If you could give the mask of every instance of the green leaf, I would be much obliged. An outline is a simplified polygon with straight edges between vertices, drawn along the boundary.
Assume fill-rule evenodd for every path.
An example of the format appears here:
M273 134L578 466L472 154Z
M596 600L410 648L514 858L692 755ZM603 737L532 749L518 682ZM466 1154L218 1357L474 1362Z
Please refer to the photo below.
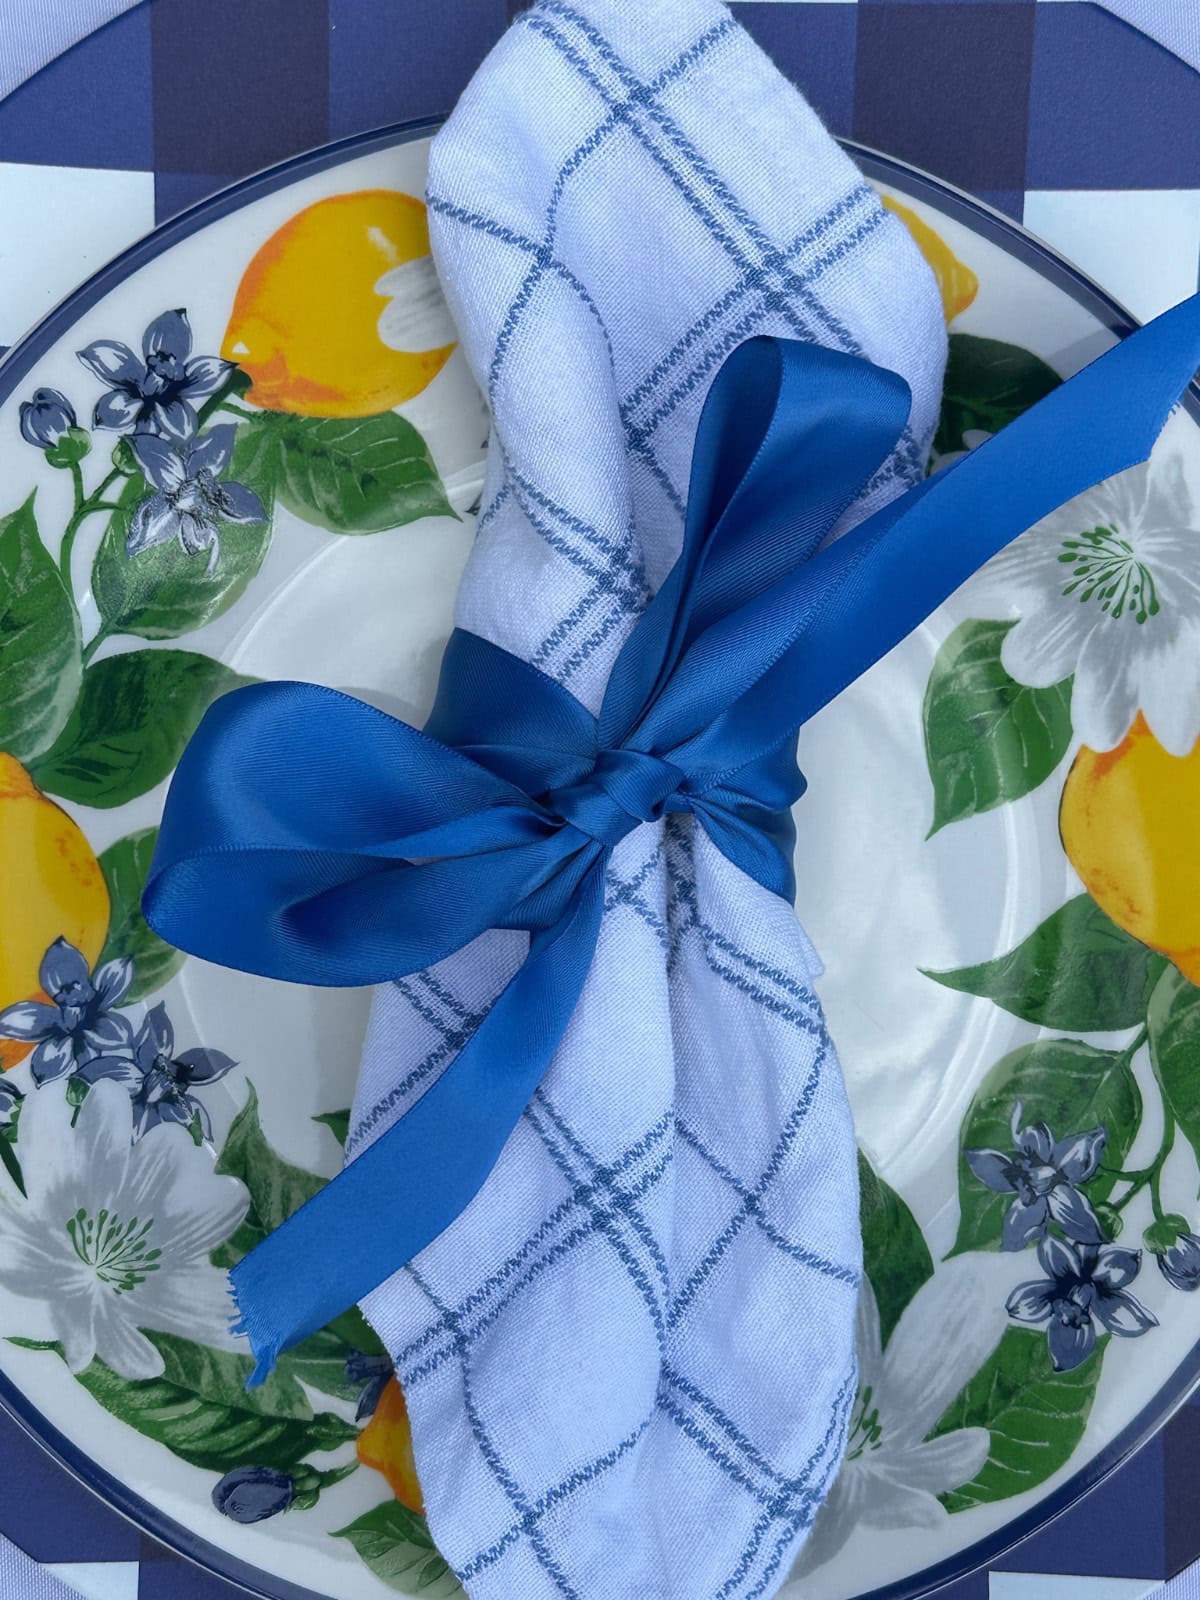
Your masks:
M248 1410L267 1415L312 1421L312 1408L294 1375L276 1369L260 1386L248 1391L245 1385L256 1365L250 1356L218 1350L160 1332L148 1331L147 1335L165 1360L165 1379L207 1401L238 1410Z
M394 412L361 418L313 418L266 411L245 425L244 478L255 486L273 484L276 498L302 520L337 533L364 534L395 528L426 517L455 516L423 436L408 421Z
M949 349L939 426L933 449L943 455L966 450L965 433L976 429L995 434L1062 383L1060 376L1035 354L1014 345L965 333L952 333L949 338Z
M901 1197L875 1174L861 1149L858 1158L860 1193L860 1216L863 1239L864 1268L878 1304L882 1342L885 1346L901 1314L921 1286L933 1275L934 1265L919 1225Z
M394 1500L381 1504L331 1536L349 1540L363 1561L381 1582L402 1594L428 1596L430 1600L445 1600L465 1594L448 1565L436 1550L424 1519Z
M0 748L25 765L54 742L66 722L79 691L82 670L80 625L74 602L54 560L41 542L31 497L17 510L0 520Z
M223 1474L238 1466L257 1465L291 1471L307 1456L352 1442L358 1436L355 1427L332 1413L320 1412L309 1418L270 1415L256 1408L253 1397L243 1392L229 1403L205 1398L187 1383L174 1381L169 1372L156 1379L134 1381L121 1377L96 1359L85 1370L74 1375L83 1388L112 1415L195 1467ZM26 1345L27 1348L52 1349L61 1356L61 1345ZM156 1345L163 1336L154 1334Z
M972 1426L990 1429L992 1444L987 1461L973 1481L940 1497L949 1512L956 1512L1016 1496L1042 1483L1065 1465L1081 1442L1093 1402L1108 1338L1102 1338L1086 1361L1070 1372L1054 1372L1045 1332L1010 1327L995 1350L942 1417L931 1438Z
M1172 965L1164 971L1151 997L1147 1017L1151 1055L1156 1075L1180 1128L1196 1152L1200 1153L1200 989L1188 981Z
M346 1109L315 1115L312 1120L327 1126L340 1145L344 1147L349 1131L350 1110Z
M268 1144L259 1118L257 1093L249 1082L247 1102L232 1123L214 1170L240 1178L250 1193L250 1206L246 1221L234 1236L234 1241L246 1231L254 1231L261 1237L279 1227L292 1213L325 1186L327 1180L287 1163Z
M210 1259L213 1265L223 1270L229 1270L265 1238L265 1232L252 1222L244 1221L230 1237L211 1252Z
M26 1195L22 1169L16 1152L11 1143L7 1138L0 1136L0 1162L5 1168L11 1180L22 1195Z
M153 649L118 654L90 665L84 673L78 700L53 746L30 766L32 777L42 789L76 803L99 808L116 808L149 791L171 773L208 704L229 690L248 681L220 662L203 655L179 650Z
M967 1149L993 1148L1006 1152L1012 1148L1011 1121L1015 1102L1022 1102L1024 1125L1043 1120L1057 1140L1103 1124L1108 1134L1102 1166L1086 1188L1093 1205L1106 1199L1117 1180L1106 1169L1121 1167L1136 1135L1143 1105L1127 1053L1097 1048L1080 1040L1046 1039L1018 1048L996 1064L980 1086L960 1129L959 1196L962 1215L952 1255L968 1250L1001 1248L1003 1218L1014 1196L989 1190L970 1170L962 1156Z
M304 1382L322 1393L342 1399L350 1399L356 1392L355 1387L346 1381L346 1363L353 1353L352 1349L328 1327L313 1334L279 1356L277 1371L292 1379Z
M141 895L151 863L158 829L148 828L120 839L101 854L99 861L109 891L111 910L108 937L100 958L100 963L119 958L131 959L134 964L134 976L127 998L130 1002L139 1000L163 986L183 964L186 954L165 943L146 923L141 910Z
M384 1347L356 1306L352 1307L325 1327L282 1354L279 1360L279 1370L327 1394L347 1399L357 1394L356 1386L346 1383L346 1363L357 1351L379 1356L386 1353Z
M925 693L923 716L927 763L934 789L935 805L931 835L947 824L980 813L1030 793L1048 777L1066 754L1072 735L1070 710L1071 679L1047 689L1028 688L1010 677L1001 664L1001 642L1014 623L969 620L958 626L938 651Z
M387 1353L384 1345L357 1306L352 1306L327 1325L328 1330L357 1351L372 1355L383 1355Z
M241 426L227 477L256 491L267 513L264 521L242 524L220 521L219 554L214 571L208 572L208 553L189 555L174 538L130 556L126 550L129 521L137 505L152 491L140 476L127 479L99 547L92 570L92 590L107 634L126 633L149 639L176 638L221 616L239 599L260 568L271 543L273 506L272 479L255 475L246 438L247 425Z
M1139 1025L1144 1018L1150 989L1163 968L1163 959L1120 929L1086 893L1060 907L1010 953L980 965L947 971L928 971L926 975L948 988L989 999L1012 1014L1047 1028L1075 1031L1117 1031Z

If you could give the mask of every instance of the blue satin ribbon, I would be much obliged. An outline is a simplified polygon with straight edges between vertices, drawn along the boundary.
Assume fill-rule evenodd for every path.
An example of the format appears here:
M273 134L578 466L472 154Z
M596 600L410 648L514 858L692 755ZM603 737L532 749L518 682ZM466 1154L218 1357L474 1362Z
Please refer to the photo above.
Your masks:
M1200 295L1142 328L985 444L822 549L827 534L897 442L911 404L905 381L858 358L791 341L757 337L734 350L715 378L697 430L682 554L619 652L598 717L538 669L477 636L456 630L445 654L436 707L423 732L334 690L286 681L235 690L208 710L173 779L143 904L148 923L170 943L224 965L305 984L368 985L423 970L492 927L529 930L529 955L459 1054L407 1114L233 1270L234 1293L263 1378L278 1354L369 1293L439 1235L477 1194L551 1060L588 975L603 912L605 869L613 848L633 827L673 812L691 812L725 856L775 895L793 896L791 806L805 788L794 759L798 727L901 640L999 548L1068 499L1144 459L1200 363Z

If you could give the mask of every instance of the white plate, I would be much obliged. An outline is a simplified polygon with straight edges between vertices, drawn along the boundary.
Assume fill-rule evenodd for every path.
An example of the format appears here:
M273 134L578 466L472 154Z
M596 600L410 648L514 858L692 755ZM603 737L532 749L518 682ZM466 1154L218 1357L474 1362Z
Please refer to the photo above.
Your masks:
M195 1091L213 1142L152 1125L127 1157L166 1253L147 1264L152 1239L133 1233L119 1247L63 1230L66 1215L129 1202L124 1092L33 1087L29 1055L3 1081L24 1091L15 1136L2 1147L23 1166L28 1202L4 1182L6 1234L36 1253L0 1289L0 1331L26 1341L63 1341L130 1373L155 1360L133 1309L169 1272L182 1273L193 1335L211 1321L219 1275L206 1259L243 1208L214 1169L248 1182L257 1216L340 1163L336 1133L318 1119L350 1104L368 1000L363 992L308 991L224 972L196 960L178 966L131 919L173 757L206 701L236 674L309 678L363 695L419 722L429 706L481 484L485 410L457 351L414 378L412 360L313 375L327 358L319 320L333 311L341 327L427 350L440 314L429 302L413 203L421 195L426 142L403 130L347 142L229 190L153 235L75 295L0 366L0 513L37 491L28 519L0 525L0 572L44 597L21 605L0 593L0 683L37 685L28 708L0 723L11 750L47 797L5 795L0 781L0 1008L30 993L32 948L49 926L71 929L92 963L132 956L138 992L113 1006L134 1037L163 1005L176 1048L218 1051L238 1063ZM1033 1251L998 1250L1002 1202L963 1164L984 1079L1059 1141L1102 1122L1126 1169L1149 1167L1159 1147L1163 1111L1146 1049L1129 1052L1152 958L1140 939L1179 951L1167 904L1111 908L1136 938L1074 905L1065 939L1049 938L1009 981L1008 1008L927 977L1010 952L1083 890L1058 834L1066 775L1096 718L1083 726L1062 689L1023 690L996 655L1008 624L1021 617L1021 660L1006 665L1035 677L1058 604L1076 626L1101 600L1064 599L1034 558L1069 535L1038 531L1018 547L1029 558L1002 586L984 574L804 730L797 865L805 923L828 965L821 989L851 1089L863 1151L886 1188L869 1183L868 1263L889 1343L812 1551L830 1553L801 1584L806 1600L922 1592L1041 1522L1106 1470L1177 1404L1192 1379L1200 1302L1170 1285L1148 1253L1132 1291L1158 1321L1137 1338L1111 1340L1070 1374L1050 1370L1045 1327L1021 1328L1004 1311L1015 1285L1043 1276ZM325 1334L274 1390L242 1395L243 1358L158 1339L162 1378L71 1371L55 1351L0 1343L0 1395L69 1465L157 1535L266 1596L454 1593L386 1480L355 1459L357 1385L341 1381L355 1344L370 1345L361 1326ZM51 572L75 504L74 479L20 437L20 405L37 387L68 395L85 426L103 387L75 353L97 340L123 340L137 354L147 324L185 307L196 354L239 356L274 407L377 411L392 398L400 422L306 419L268 437L251 394L212 423L235 423L242 442L222 481L238 478L270 500L273 518L240 530L225 525L213 575L172 541L130 556L106 512L85 516L68 565L87 667L76 708L80 666L69 601ZM1025 234L944 187L865 152L867 171L935 230L955 317L943 450L971 443L1113 342L1121 313ZM1123 1212L1121 1244L1138 1246L1152 1203L1186 1215L1198 1183L1188 1089L1200 1067L1180 1053L1164 1064L1180 1125L1175 1151ZM1200 550L1120 524L1137 547L1124 566L1163 560L1154 630L1200 628ZM1172 422L1152 481L1181 528L1200 494L1200 442L1186 413ZM358 483L343 464L305 479L300 454L358 445L382 427L386 456L408 453L406 482ZM1170 822L1128 823L1139 844L1122 873L1185 874L1188 842ZM1164 1050L1200 1014L1200 993L1163 967L1152 1009ZM1119 766L1168 810L1198 758L1172 766L1142 742ZM107 1321L88 1329L79 1286L104 1254L110 1287L124 1273ZM1189 684L1138 679L1141 705L1161 732ZM96 431L78 470L86 493L107 474L116 434ZM1121 654L1099 633L1080 675L1121 684ZM1058 1176L1099 1200L1104 1177L1058 1151ZM918 1436L901 1451L897 1419L959 1435L934 1452ZM223 1476L254 1465L279 1474L229 1500ZM1107 520L1138 523L1141 485L1111 499ZM1103 839L1075 853L1102 894ZM270 271L256 295L242 276L265 245ZM127 485L126 514L154 485L119 476L106 499ZM219 1511L248 1503L278 1514L245 1524ZM1009 1053L1040 1042L1040 1052L988 1078ZM182 1245L180 1208L209 1219ZM970 1250L953 1256L964 1197ZM219 668L152 658L183 650ZM1083 783L1102 815L1112 788ZM40 427L63 423L52 404L34 414Z

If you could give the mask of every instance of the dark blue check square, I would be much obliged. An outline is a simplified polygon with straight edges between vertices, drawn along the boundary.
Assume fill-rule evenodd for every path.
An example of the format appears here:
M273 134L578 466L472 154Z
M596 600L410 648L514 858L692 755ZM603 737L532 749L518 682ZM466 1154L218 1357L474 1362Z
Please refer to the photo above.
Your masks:
M1009 191L1024 188L1029 71L1033 48L1035 8L1005 0L979 0L957 5L926 1L909 4L869 4L857 6L858 25L854 137L974 191Z

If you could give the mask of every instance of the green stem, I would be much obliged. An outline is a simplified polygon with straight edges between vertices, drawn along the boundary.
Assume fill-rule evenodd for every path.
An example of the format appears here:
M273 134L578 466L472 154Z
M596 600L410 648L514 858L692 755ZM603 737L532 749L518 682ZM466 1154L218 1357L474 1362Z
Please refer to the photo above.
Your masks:
M82 650L82 665L86 667L103 642L110 636L106 626L102 625L97 633Z
M1152 1206L1155 1219L1160 1222L1165 1215L1161 1197L1161 1177L1162 1169L1173 1147L1177 1125L1173 1112L1164 1104L1165 1123L1162 1143L1149 1180Z
M60 549L59 562L59 569L67 589L71 592L71 563L75 538L79 527L86 515L87 498L85 494L81 468L78 462L73 462L70 467L74 496L74 504L71 516L67 524Z
M1153 1213L1156 1220L1161 1220L1164 1214L1161 1196L1161 1173L1174 1147L1177 1124L1173 1113L1164 1100L1164 1126L1159 1148L1151 1165L1146 1168L1114 1173L1118 1179L1130 1182L1130 1189L1118 1200L1110 1203L1116 1211L1123 1212L1127 1205L1144 1189L1149 1187Z
M1132 1061L1138 1052L1148 1041L1148 1027L1143 1024L1135 1038L1122 1053L1127 1063Z
M244 420L258 420L259 413L245 408L232 401L222 397L219 403L219 408L228 412Z
M74 500L73 515L78 515L87 498L84 487L82 471L79 462L73 460L70 464L70 469L74 493Z
M116 510L121 508L102 499L103 495L122 474L115 467L88 497L84 493L82 473L78 463L72 463L71 469L75 498L74 509L65 529L59 555L59 570L69 591L72 587L71 576L71 566L75 540L83 521L94 512L105 510Z
M96 500L101 496L119 479L125 476L118 468L114 467L92 493L91 500Z
M1164 1166L1173 1149L1176 1135L1176 1120L1159 1077L1157 1064L1151 1050L1151 1067L1159 1089L1163 1113L1163 1130L1158 1151L1149 1166L1138 1169L1122 1170L1106 1169L1116 1180L1130 1183L1130 1187L1120 1200L1109 1202L1117 1212L1122 1212L1135 1197L1148 1187L1155 1220L1161 1220L1164 1215L1161 1196L1161 1177ZM1143 1024L1135 1037L1121 1054L1129 1064L1149 1038L1148 1027Z

